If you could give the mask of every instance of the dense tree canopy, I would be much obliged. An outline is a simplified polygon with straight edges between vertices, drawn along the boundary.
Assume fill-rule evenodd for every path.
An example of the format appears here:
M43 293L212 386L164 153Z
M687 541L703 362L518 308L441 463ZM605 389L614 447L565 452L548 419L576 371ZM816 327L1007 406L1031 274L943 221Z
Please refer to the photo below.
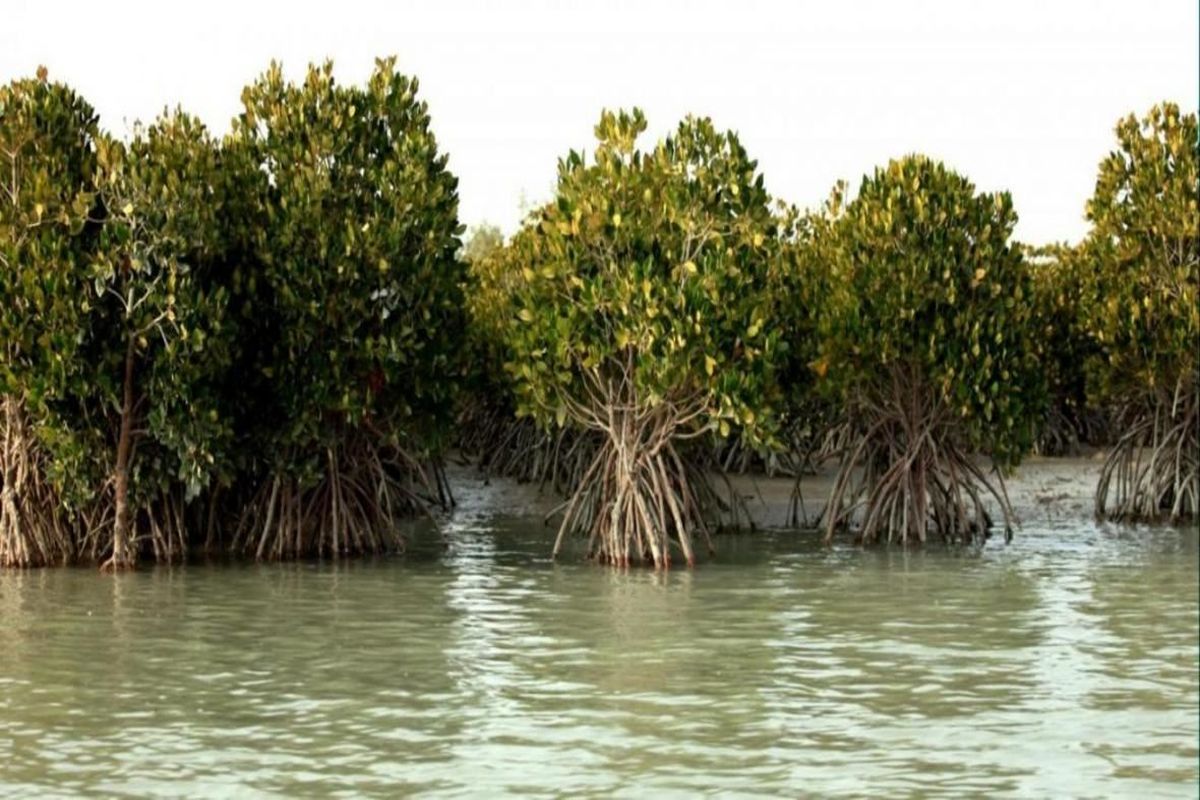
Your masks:
M776 465L785 451L798 475L826 459L838 459L829 502L822 512L827 534L852 527L866 540L973 540L988 534L996 508L1012 523L1001 476L1038 442L1044 453L1102 440L1095 419L1115 419L1113 443L1096 492L1098 513L1131 520L1195 516L1200 498L1200 391L1195 346L1200 337L1200 147L1196 118L1168 102L1120 121L1086 211L1093 228L1080 244L1022 248L1011 240L1016 218L1008 193L980 193L965 177L920 154L893 161L809 212L772 202L756 165L734 134L691 116L650 148L638 145L647 123L640 110L601 113L592 154L573 151L559 162L554 194L510 239L485 224L462 243L456 180L437 144L417 83L384 58L363 85L341 85L328 62L289 82L276 63L242 92L243 110L223 140L182 111L167 112L123 141L104 132L91 106L45 73L0 87L0 565L34 565L85 556L122 569L146 554L168 561L201 543L270 558L374 552L402 547L398 518L450 500L439 460L451 442L486 469L547 484L567 495L558 535L584 533L590 555L606 563L695 561L692 536L738 507L735 494L717 492L707 471L714 463Z
M823 353L816 367L852 395L888 389L893 368L910 369L935 388L941 401L953 409L979 449L1005 461L1015 461L1029 448L1042 397L1030 331L1031 286L1022 253L1010 239L1017 218L1007 193L979 194L968 180L922 155L891 162L865 181L836 226L843 254L833 265L832 288L823 322Z
M247 390L269 400L254 434L271 478L256 552L283 554L284 536L271 533L274 511L310 489L326 496L321 517L296 519L286 546L294 552L338 552L396 546L390 508L417 500L393 472L413 469L425 449L436 445L452 419L464 332L463 269L455 254L460 249L456 184L430 130L428 110L416 97L417 82L397 72L390 58L379 62L365 87L343 86L335 81L331 64L310 67L302 84L288 83L277 64L243 92L244 112L235 123L235 145L247 148L262 177L260 189L264 223L253 241L254 270L236 278L256 321ZM343 493L341 474L354 486L372 485L371 491ZM347 537L337 530L348 523L353 531Z
M1141 120L1130 114L1116 125L1117 148L1101 163L1095 193L1086 210L1093 227L1082 247L1096 280L1081 311L1084 324L1101 350L1090 371L1093 396L1122 408L1122 436L1106 467L1097 496L1097 512L1143 518L1195 515L1200 499L1200 453L1196 347L1200 337L1200 212L1197 208L1197 187L1200 183L1200 148L1196 115L1183 115L1175 104L1165 103L1155 107ZM1138 453L1143 446L1151 450L1150 458L1142 460ZM1107 490L1115 479L1116 492L1110 504Z
M334 81L331 64L310 68L302 84L288 84L277 64L242 94L246 110L237 122L236 135L246 141L270 184L263 189L267 223L258 238L261 278L272 295L268 312L279 328L263 365L291 427L283 435L304 445L332 434L325 419L330 412L352 424L371 417L377 420L415 418L444 424L454 385L443 379L452 368L462 332L462 270L454 255L458 249L457 181L448 171L431 132L427 107L416 99L417 83L394 70L392 59L379 62L366 87L342 87Z
M560 162L556 200L535 217L536 233L524 243L524 284L516 288L518 324L510 327L516 377L526 413L589 425L595 416L588 403L595 383L621 378L642 404L677 403L688 410L696 428L715 423L740 423L755 431L772 416L771 375L777 339L763 315L767 263L773 256L775 222L761 176L733 134L717 132L708 120L689 119L650 152L637 150L636 141L647 125L640 111L604 114L596 130L599 143L592 163L574 152Z
M1195 345L1200 338L1200 216L1197 206L1197 187L1200 183L1200 146L1195 115L1183 115L1175 104L1166 103L1152 109L1143 120L1129 115L1116 126L1118 146L1101 164L1095 192L1086 210L1093 227L1085 246L1096 271L1096 284L1082 318L1103 350L1105 358L1095 363L1095 392L1118 400L1127 398L1130 392L1164 387L1172 392L1180 378L1196 375Z
M723 435L736 423L752 438L770 433L775 401L774 364L780 341L766 314L767 268L777 249L776 223L760 173L732 133L719 133L707 119L688 119L650 151L639 150L636 141L647 125L641 112L605 112L596 128L598 146L591 161L575 151L560 162L556 199L530 220L528 233L514 242L523 277L515 288L515 316L507 334L521 412L546 420L601 432L610 443L597 456L593 476L575 495L561 530L575 526L592 533L599 558L623 563L634 557L668 564L667 534L673 531L689 562L692 558L688 528L704 525L674 445L718 427ZM667 509L654 495L679 494L679 503Z
M909 156L874 171L830 227L830 289L819 324L822 336L821 355L813 367L843 400L852 424L861 427L861 446L851 449L826 518L830 527L849 522L857 493L843 497L854 469L864 466L864 535L924 539L928 527L950 538L968 537L987 521L976 488L989 486L967 456L981 451L1002 465L1012 465L1029 449L1045 396L1031 336L1031 284L1021 250L1010 240L1016 217L1008 194L977 193L970 181L925 156ZM999 492L995 499L1008 508Z
M37 78L18 80L0 88L0 242L0 341L3 347L0 382L4 400L3 503L0 507L0 563L24 565L66 560L75 550L74 538L64 532L63 503L77 506L90 495L90 487L76 478L85 459L72 430L53 414L54 407L69 391L81 364L78 354L88 320L89 298L81 291L95 237L87 221L95 203L97 118L91 106L66 86L49 81L43 69Z

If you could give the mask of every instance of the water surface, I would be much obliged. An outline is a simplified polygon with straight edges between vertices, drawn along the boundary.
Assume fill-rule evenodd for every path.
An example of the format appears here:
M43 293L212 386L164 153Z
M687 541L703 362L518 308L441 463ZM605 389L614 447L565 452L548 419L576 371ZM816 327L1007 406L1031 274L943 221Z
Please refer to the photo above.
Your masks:
M1010 546L997 541L980 550L861 551L849 546L823 548L815 536L782 531L720 538L718 559L694 571L624 572L546 559L553 531L493 500L512 487L473 487L439 537L425 530L407 556L335 565L194 565L109 577L82 568L0 573L0 795L341 796L418 792L453 794L691 796L700 791L737 794L1197 796L1199 561L1195 531L1108 528L1087 522L1027 524Z

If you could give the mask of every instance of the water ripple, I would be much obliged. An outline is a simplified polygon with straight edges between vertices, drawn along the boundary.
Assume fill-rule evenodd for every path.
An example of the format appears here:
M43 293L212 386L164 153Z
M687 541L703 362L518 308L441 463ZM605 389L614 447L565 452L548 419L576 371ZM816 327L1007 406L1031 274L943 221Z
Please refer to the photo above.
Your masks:
M966 551L825 549L813 535L776 531L721 538L719 558L695 571L619 572L545 557L553 531L513 513L482 486L467 494L440 534L421 530L406 557L339 564L189 566L110 577L73 569L0 574L0 795L74 794L243 797L393 795L400 791L453 795L691 796L697 793L772 795L1196 795L1200 591L1196 532L1153 529L1134 531L1052 520L1025 528L1015 542Z

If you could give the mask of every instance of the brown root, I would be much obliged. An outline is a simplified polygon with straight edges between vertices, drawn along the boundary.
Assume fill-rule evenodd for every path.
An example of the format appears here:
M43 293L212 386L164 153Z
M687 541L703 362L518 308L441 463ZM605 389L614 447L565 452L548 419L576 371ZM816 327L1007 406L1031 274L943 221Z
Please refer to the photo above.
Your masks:
M663 441L658 446L640 447L613 438L604 442L580 484L566 505L554 550L555 557L561 552L565 535L573 531L588 537L588 557L602 563L623 566L641 562L661 568L670 567L673 547L690 567L696 564L691 532L700 530L710 551L712 547L704 512L705 506L694 487L694 475L687 469L670 441Z
M1117 429L1123 431L1110 451L1101 472L1095 496L1095 510L1098 517L1122 521L1168 521L1173 523L1196 518L1200 501L1200 395L1197 389L1195 374L1180 379L1172 393L1158 392L1141 402L1132 403L1119 414Z
M955 415L938 393L930 389L920 377L898 367L893 370L892 391L871 399L863 398L852 405L853 420L843 432L837 470L827 506L821 514L827 542L840 530L856 530L861 542L923 543L935 536L947 542L967 543L985 540L993 523L986 504L991 500L1000 511L1006 536L1010 539L1015 518L999 470L987 475L971 456Z
M156 563L177 563L185 561L197 522L189 518L189 508L182 487L162 490L144 502L130 503L130 520L125 547L118 553L114 547L113 534L117 511L113 487L114 481L110 478L95 498L82 509L78 516L78 527L81 531L79 553L100 564L101 571L112 572L135 569L140 557L150 555Z
M159 563L173 563L183 561L187 553L190 527L187 515L187 505L182 488L176 488L160 493L153 503L139 514L137 534L135 540L135 551L143 542L148 541L155 561Z
M252 553L256 558L273 560L312 557L329 557L403 551L405 542L398 524L405 518L430 511L431 506L452 503L440 464L421 462L397 446L377 444L371 436L356 432L339 445L327 447L317 479L307 482L279 471L266 479L241 515L231 546L234 552Z
M675 554L691 567L696 560L692 536L698 531L711 554L713 550L708 520L714 513L736 511L743 506L731 490L727 502L711 487L703 470L682 457L679 450L686 442L708 435L701 421L706 408L701 394L645 400L638 397L632 377L634 366L630 351L617 377L603 378L593 372L585 373L588 398L585 403L569 397L560 398L570 419L583 431L580 435L595 435L600 442L568 501L561 507L563 514L553 552L557 557L569 532L586 537L588 557L602 563L620 566L642 563L668 569Z
M789 501L789 516L792 526L797 527L819 526L824 515L819 515L810 523L802 492L802 482L805 476L816 474L818 467L824 462L848 450L853 436L853 427L847 423L823 425L820 440L815 439L802 451L806 468L796 473Z
M752 446L740 432L718 442L712 453L712 460L705 463L723 473L744 475L750 472L772 477L790 477L798 481L802 476L816 474L817 458L822 449L822 444L829 432L830 408L826 403L814 401L794 410L780 432L780 449Z
M567 495L575 489L600 445L601 439L595 432L566 427L549 432L530 418L517 418L506 405L474 409L460 419L460 452L476 464L484 475L511 478L521 483L537 483L541 489L548 488L559 495Z
M1112 442L1110 417L1104 410L1089 408L1074 408L1065 403L1060 402L1052 405L1041 427L1034 449L1035 454L1053 457L1078 455L1084 446L1105 446Z
M15 397L5 397L2 402L3 407L0 432L0 535L0 566L11 567L41 566L71 561L75 554L73 530L59 497L45 477L45 452L39 447L22 405Z

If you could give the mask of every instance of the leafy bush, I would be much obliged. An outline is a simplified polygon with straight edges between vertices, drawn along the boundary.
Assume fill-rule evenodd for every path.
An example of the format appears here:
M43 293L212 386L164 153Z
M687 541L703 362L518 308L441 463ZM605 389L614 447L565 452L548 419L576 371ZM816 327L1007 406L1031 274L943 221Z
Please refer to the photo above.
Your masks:
M1096 495L1096 510L1100 515L1134 519L1195 517L1200 496L1200 455L1196 347L1200 337L1200 217L1197 207L1200 155L1196 114L1183 115L1176 104L1164 103L1151 109L1143 120L1130 115L1116 125L1118 147L1101 163L1096 189L1086 211L1093 227L1082 249L1096 276L1095 290L1081 310L1083 323L1101 352L1090 364L1090 395L1118 407L1120 437L1104 467Z
M230 364L230 345L234 330L227 318L226 255L218 211L223 203L219 147L199 122L183 113L166 114L145 130L138 129L128 146L105 137L98 144L99 188L104 210L97 251L89 269L95 334L86 357L85 381L74 395L80 430L101 430L105 446L96 452L104 474L111 475L113 520L112 565L127 566L136 558L127 541L140 522L146 528L137 537L150 542L158 559L180 558L188 545L183 506L207 488L218 473L228 471L233 432L220 405L218 388Z
M90 107L62 85L48 83L43 73L37 80L15 82L4 95L3 148L12 176L5 212L2 339L5 343L6 418L10 440L5 485L9 542L23 536L43 543L34 558L27 547L9 560L22 564L68 557L78 551L112 554L106 564L123 569L136 561L135 539L149 541L160 558L178 556L186 545L181 505L207 484L230 442L208 390L227 367L223 291L209 273L221 260L221 241L216 223L217 146L197 122L179 113L137 132L128 147L102 133Z
M99 133L94 109L66 86L49 82L43 68L35 79L18 80L0 88L0 256L0 343L3 347L0 381L4 410L2 448L0 452L3 485L0 506L0 565L32 565L68 560L77 548L64 502L76 508L88 495L73 479L80 449L70 428L53 413L55 403L65 396L79 373L79 352L88 317L88 300L79 293L95 239L87 220L94 203L95 145Z
M380 60L365 87L344 87L334 81L331 64L310 67L302 84L286 83L277 63L243 93L244 112L235 123L232 148L245 148L261 177L258 193L263 225L252 240L253 261L234 277L247 318L253 321L244 360L248 436L261 461L248 467L261 487L235 543L265 557L389 550L402 545L395 524L398 514L421 508L444 484L425 462L441 445L451 421L461 372L464 320L456 184L430 130L427 106L416 99L417 82L394 71L394 59Z
M776 225L761 178L734 134L717 132L708 120L690 118L650 151L639 150L635 142L647 125L641 111L604 113L595 130L599 143L591 162L575 151L560 161L556 199L529 222L517 247L522 280L515 290L515 315L506 330L520 411L544 422L596 431L606 440L568 504L558 538L575 529L590 535L590 553L602 561L622 564L641 558L663 566L670 563L671 535L688 563L694 562L691 529L706 530L694 483L677 448L717 427L726 436L734 423L756 440L770 434L775 396L773 370L779 343L766 312L767 271L776 250Z
M989 524L982 497L991 492L1009 524L1010 510L1001 486L993 484L970 457L980 451L1002 466L1013 465L1030 447L1045 395L1032 340L1031 283L1021 250L1009 241L1016 218L1008 193L978 193L968 179L919 154L895 161L864 179L856 198L843 208L831 207L830 241L820 245L830 261L830 287L818 322L823 346L813 368L842 403L851 429L825 516L827 534L858 521L863 539L925 540L930 531L953 540L984 534Z
M1089 401L1085 366L1096 355L1097 347L1085 329L1082 311L1095 291L1095 276L1090 262L1081 255L1083 249L1062 244L1025 249L1033 286L1036 340L1039 348L1049 396L1045 416L1040 425L1035 447L1038 452L1047 455L1065 455L1077 451L1080 445L1102 445L1108 442L1109 428L1106 410Z

